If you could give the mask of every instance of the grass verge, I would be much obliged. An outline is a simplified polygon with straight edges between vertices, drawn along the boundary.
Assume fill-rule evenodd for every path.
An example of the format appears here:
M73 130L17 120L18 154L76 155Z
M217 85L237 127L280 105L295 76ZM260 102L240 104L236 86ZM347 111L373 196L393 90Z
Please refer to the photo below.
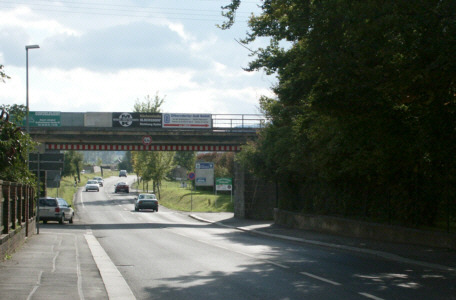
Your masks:
M216 196L213 191L207 190L197 190L192 192L190 182L187 182L187 187L181 187L180 182L174 181L164 181L161 187L160 204L171 209L183 211L208 212L234 212L230 194L226 193L218 193ZM142 191L143 187L141 182L139 187L134 186ZM153 184L149 183L149 188Z

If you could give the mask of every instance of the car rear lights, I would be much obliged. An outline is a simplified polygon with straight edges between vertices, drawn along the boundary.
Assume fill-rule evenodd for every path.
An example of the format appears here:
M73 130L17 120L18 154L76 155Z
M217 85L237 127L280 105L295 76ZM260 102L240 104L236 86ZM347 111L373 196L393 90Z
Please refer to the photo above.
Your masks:
M55 210L56 213L59 213L60 212L60 208L58 207L56 207Z

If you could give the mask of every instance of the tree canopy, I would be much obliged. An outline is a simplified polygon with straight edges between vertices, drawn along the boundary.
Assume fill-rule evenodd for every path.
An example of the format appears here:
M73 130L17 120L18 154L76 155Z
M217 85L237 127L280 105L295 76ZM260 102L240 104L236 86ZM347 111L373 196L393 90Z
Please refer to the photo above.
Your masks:
M273 88L277 98L261 98L260 107L271 120L270 125L262 132L259 140L247 147L241 155L243 162L259 176L273 174L280 183L282 193L281 206L290 209L331 214L340 214L412 225L435 224L441 211L454 211L455 178L456 120L455 116L456 102L456 2L452 0L385 1L313 0L265 0L261 6L262 14L250 17L250 31L242 42L248 44L261 37L269 37L269 46L256 50L246 70L253 71L262 69L277 76L278 82ZM224 13L228 18L221 28L229 28L234 21L236 11L241 1L233 0L231 4L224 7Z
M36 143L33 142L28 134L23 132L21 127L16 124L21 124L22 120L25 115L25 106L21 105L0 105L0 179L4 180L29 184L34 184L35 177L28 169L28 159L27 155L36 148Z

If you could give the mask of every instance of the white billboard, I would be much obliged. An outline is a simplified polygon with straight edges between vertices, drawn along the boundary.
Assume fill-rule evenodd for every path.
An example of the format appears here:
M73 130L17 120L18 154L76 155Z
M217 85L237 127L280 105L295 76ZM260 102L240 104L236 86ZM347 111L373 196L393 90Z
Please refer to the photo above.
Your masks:
M195 185L198 186L214 186L214 163L212 162L199 162L201 163L196 163L195 172Z
M194 129L198 128L207 129L212 128L212 114L194 114L172 113L163 113L163 122L162 124L163 128L194 128Z

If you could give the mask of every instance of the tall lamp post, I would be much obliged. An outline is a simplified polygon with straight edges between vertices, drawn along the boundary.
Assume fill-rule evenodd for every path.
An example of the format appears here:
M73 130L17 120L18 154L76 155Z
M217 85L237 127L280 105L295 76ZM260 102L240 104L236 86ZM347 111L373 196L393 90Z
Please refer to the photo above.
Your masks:
M26 52L26 130L28 135L30 133L29 124L29 92L28 85L29 87L28 80L28 50L31 49L36 49L40 48L39 45L27 45L25 46ZM37 194L36 206L37 214L37 219L36 224L37 234L39 234L39 199L38 201L40 194L40 180L39 159L39 152L38 155L38 173ZM28 160L29 162L29 157Z
M29 98L28 85L29 87L28 80L28 50L31 49L36 49L40 48L39 45L27 45L25 46L26 52L26 130L28 134L29 132Z

